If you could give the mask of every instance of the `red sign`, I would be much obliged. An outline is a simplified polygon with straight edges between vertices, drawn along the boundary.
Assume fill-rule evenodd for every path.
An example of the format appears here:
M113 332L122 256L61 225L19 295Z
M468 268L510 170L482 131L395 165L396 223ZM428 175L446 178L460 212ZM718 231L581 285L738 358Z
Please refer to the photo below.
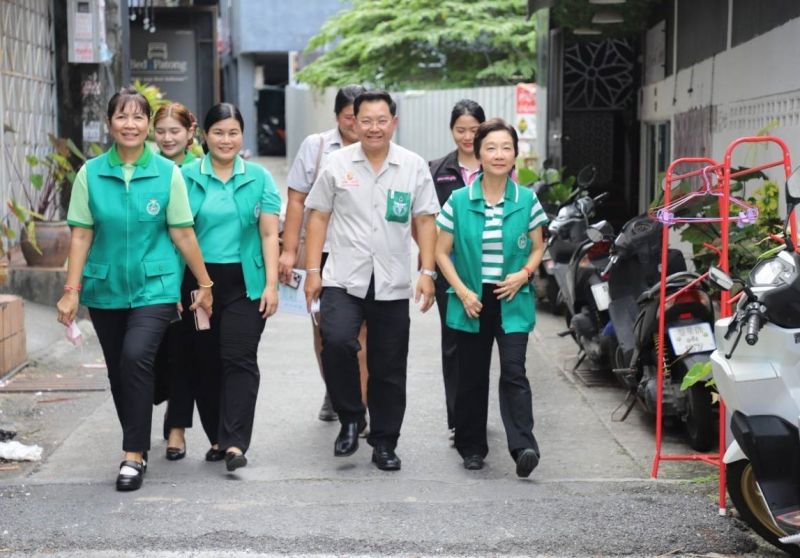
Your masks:
M531 115L536 114L536 84L526 83L521 83L516 85L515 98L516 96L516 113L520 115Z

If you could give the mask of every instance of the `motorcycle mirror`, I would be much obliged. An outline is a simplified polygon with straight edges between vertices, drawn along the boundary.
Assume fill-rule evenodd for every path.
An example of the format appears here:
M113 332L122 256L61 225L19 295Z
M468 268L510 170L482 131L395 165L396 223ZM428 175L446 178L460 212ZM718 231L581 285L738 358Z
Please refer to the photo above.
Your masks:
M582 188L588 188L594 181L596 177L597 171L597 167L593 164L589 164L582 168L579 172L576 178L577 184Z
M785 185L786 193L787 207L792 208L800 203L800 167L797 167L787 180Z
M602 241L604 236L602 232L592 226L586 230L586 235L591 241L596 243Z
M716 285L723 290L728 291L733 287L734 283L733 279L729 275L719 268L715 266L711 266L709 270L709 279Z

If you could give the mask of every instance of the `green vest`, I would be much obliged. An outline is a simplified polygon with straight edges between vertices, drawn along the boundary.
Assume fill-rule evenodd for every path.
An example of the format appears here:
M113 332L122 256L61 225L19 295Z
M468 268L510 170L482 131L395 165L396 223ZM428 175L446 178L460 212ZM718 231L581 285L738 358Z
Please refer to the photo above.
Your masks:
M478 178L472 185L455 190L450 198L454 222L452 258L459 277L480 299L482 295L482 236L485 224L485 205ZM509 179L507 183L503 206L502 242L503 246L503 267L502 276L521 270L526 264L532 248L528 230L534 200L531 190L520 187ZM530 284L525 283L511 301L501 299L501 323L505 333L531 332L535 324L535 299ZM476 334L480 328L479 319L469 317L454 290L450 286L446 322L450 328Z
M132 308L163 303L175 303L179 300L180 278L178 271L178 256L169 234L166 216L174 165L171 161L151 153L148 160L137 166L127 189L124 181L122 166L109 163L109 151L86 162L89 205L94 221L92 245L84 268L81 302L88 307L104 309Z
M233 175L234 200L237 209L241 231L241 241L239 250L248 299L253 300L260 299L266 284L261 238L258 225L262 195L265 185L265 175L257 164L244 161L245 172ZM206 158L181 168L186 182L192 214L195 219L205 199L207 187L211 176L202 172Z

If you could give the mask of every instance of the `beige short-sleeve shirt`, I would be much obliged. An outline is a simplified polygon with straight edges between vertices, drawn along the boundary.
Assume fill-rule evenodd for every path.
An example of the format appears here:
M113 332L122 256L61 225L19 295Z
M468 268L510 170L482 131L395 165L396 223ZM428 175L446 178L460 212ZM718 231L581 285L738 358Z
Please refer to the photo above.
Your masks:
M422 157L391 142L388 155L380 171L375 173L365 155L359 142L332 153L305 201L306 207L331 214L332 222L329 232L330 252L323 272L322 287L339 287L356 297L365 298L371 277L375 276L375 300L396 300L410 298L413 294L411 276L411 225L413 217L429 214L434 216L440 209L429 167ZM387 219L387 207L391 196L398 193L410 195L410 211L405 223Z

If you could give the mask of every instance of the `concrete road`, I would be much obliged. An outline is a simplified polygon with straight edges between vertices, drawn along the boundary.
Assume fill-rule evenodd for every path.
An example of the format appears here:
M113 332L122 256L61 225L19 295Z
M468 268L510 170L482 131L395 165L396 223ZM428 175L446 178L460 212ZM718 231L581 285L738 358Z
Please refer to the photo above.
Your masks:
M316 419L324 391L312 352L309 319L280 313L268 321L259 352L262 378L249 466L229 475L222 464L202 461L208 445L198 420L188 435L188 457L180 462L166 462L160 432L164 406L155 408L150 467L142 490L132 493L116 493L114 483L120 456L121 434L109 392L0 394L0 428L12 424L23 442L43 444L46 458L40 464L0 464L0 556L118 557L315 556L553 556L774 555L734 519L717 515L714 469L704 465L681 463L665 465L658 481L648 478L653 448L652 420L636 410L625 423L614 422L610 415L625 394L612 384L589 387L570 371L575 351L571 339L557 337L561 320L542 311L528 350L528 372L534 391L535 431L542 449L542 461L530 479L518 479L507 451L497 403L497 358L493 363L489 421L490 453L483 471L466 471L448 442L439 356L439 325L435 309L424 315L412 306L407 413L398 449L404 467L398 473L379 472L370 462L370 449L366 444L351 458L334 458L332 448L338 426ZM70 347L53 325L49 309L28 305L28 331L37 335L32 367L21 374L44 378L71 377L92 380L101 353L87 323L88 344L81 350ZM679 432L669 435L665 451L687 452ZM285 162L265 161L280 176Z

